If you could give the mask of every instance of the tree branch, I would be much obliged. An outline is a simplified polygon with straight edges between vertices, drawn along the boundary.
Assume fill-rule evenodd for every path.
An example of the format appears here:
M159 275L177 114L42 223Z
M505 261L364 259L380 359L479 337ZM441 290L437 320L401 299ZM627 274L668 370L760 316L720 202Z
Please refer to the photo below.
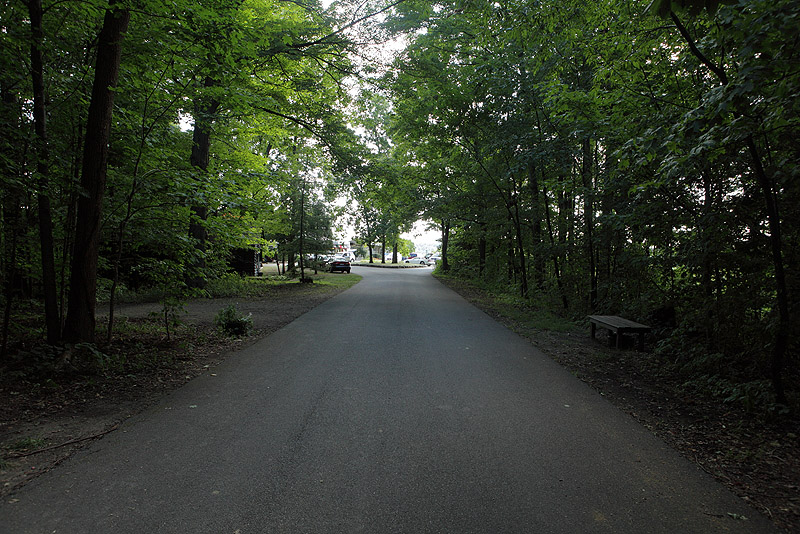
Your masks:
M385 12L394 7L404 2L406 0L398 0L377 11L363 16L345 25L333 32L314 41L289 45L289 48L298 49L306 48L327 42L331 38L342 33L346 30L356 25L361 22Z
M670 15L678 30L686 42L694 56L710 69L720 80L723 86L728 84L728 78L723 68L714 64L698 49L693 39L686 28L674 12L670 10Z

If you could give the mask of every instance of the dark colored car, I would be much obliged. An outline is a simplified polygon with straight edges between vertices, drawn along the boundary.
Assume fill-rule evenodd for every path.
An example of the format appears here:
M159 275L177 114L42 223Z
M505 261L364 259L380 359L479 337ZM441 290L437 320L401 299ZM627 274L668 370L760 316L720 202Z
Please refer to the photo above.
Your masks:
M332 273L337 271L341 272L350 273L351 269L351 265L349 260L345 258L339 257L334 257L328 264L328 271Z

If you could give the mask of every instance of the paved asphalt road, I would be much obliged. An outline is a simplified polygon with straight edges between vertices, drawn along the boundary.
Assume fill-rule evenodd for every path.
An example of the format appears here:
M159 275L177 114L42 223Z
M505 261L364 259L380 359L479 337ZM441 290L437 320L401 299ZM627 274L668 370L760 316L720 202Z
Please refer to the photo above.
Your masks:
M0 532L7 533L496 533L608 533L773 532L769 524L742 502L527 343L460 298L430 276L430 269L358 269L364 280L260 342L236 354L207 375L198 378L53 471L40 477L0 505Z

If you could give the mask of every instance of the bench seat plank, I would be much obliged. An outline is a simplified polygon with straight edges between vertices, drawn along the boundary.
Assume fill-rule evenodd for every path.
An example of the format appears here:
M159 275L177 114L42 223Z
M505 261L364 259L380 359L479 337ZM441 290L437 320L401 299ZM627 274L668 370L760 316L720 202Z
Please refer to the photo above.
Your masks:
M638 350L643 350L644 346L644 334L650 332L651 328L648 326L617 316L603 315L590 315L588 318L591 324L591 336L594 340L597 326L607 329L614 334L610 339L612 346L615 344L617 348L621 348L621 342L622 334L627 333L634 333L638 335Z

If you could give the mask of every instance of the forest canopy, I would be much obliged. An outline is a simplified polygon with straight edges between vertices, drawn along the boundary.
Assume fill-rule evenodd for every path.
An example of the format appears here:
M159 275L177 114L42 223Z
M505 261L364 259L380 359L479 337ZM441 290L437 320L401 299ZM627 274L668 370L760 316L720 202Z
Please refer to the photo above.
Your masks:
M206 282L225 273L231 249L259 245L295 257L304 241L324 250L345 211L365 246L392 246L417 219L433 221L442 233L440 270L518 295L520 305L545 307L577 321L594 312L626 316L655 326L658 356L730 398L783 405L798 394L797 316L800 189L798 171L800 124L800 4L791 0L657 0L371 1L206 0L190 3L12 0L0 6L0 177L2 190L0 228L4 357L15 303L41 303L41 338L52 344L96 341L96 307L123 290L158 285L187 296L201 295Z

